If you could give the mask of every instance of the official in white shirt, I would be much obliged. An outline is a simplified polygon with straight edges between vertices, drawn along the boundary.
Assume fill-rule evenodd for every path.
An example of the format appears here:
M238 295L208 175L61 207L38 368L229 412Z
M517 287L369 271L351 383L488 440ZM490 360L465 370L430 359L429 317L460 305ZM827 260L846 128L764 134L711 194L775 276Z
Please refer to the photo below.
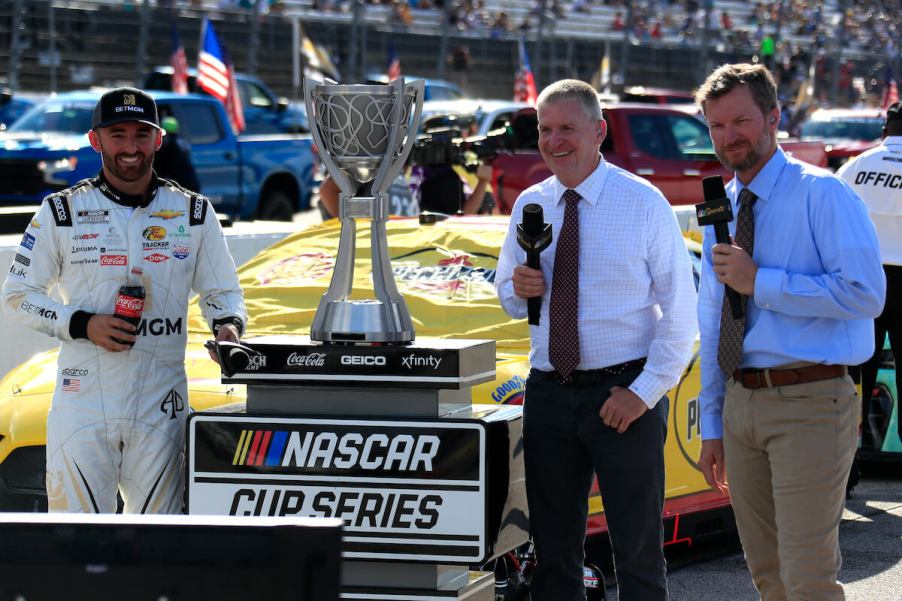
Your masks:
M845 164L837 171L837 175L847 181L864 201L876 229L887 284L885 305L882 313L875 321L875 352L871 359L862 366L862 419L867 423L871 396L876 382L877 372L882 362L884 343L888 333L892 351L896 359L896 400L900 403L902 386L902 288L902 102L896 102L888 108L883 132L884 139L882 144L863 153ZM864 440L865 445L881 445L880 440ZM902 439L902 420L897 420L899 435Z
M695 311L696 295L689 258L673 211L659 190L644 180L605 162L598 149L607 132L594 89L581 81L562 80L546 88L538 98L539 149L554 176L524 191L514 205L509 232L497 264L496 287L503 309L516 319L527 316L527 298L542 297L540 324L531 326L531 371L526 385L524 435L527 491L532 535L538 559L531 583L532 601L573 601L585 599L582 571L588 499L593 473L597 475L614 552L620 600L667 600L666 569L663 553L664 448L669 404L665 394L676 383L688 363L697 329ZM553 231L553 242L541 255L541 270L526 267L526 253L518 246L516 228L528 203L539 203Z

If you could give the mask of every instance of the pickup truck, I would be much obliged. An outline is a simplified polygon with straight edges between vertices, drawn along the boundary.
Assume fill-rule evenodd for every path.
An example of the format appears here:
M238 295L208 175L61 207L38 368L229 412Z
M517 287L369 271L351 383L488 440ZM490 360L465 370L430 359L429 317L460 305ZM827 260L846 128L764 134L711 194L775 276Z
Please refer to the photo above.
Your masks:
M647 179L659 188L672 205L696 204L702 201L702 178L720 174L727 182L733 174L722 166L716 158L707 128L700 119L683 111L653 104L624 103L601 108L609 128L600 149L606 161ZM515 141L515 153L498 155L493 161L493 188L501 213L510 213L514 202L524 189L552 175L538 152L537 116L534 109L523 109L514 118L511 125ZM789 142L780 145L800 159L826 167L826 155L821 142Z
M314 180L315 162L312 139L309 134L283 134L234 137L222 104L208 96L153 92L161 116L172 115L178 120L183 138L191 145L191 156L200 184L201 192L209 198L219 214L235 219L269 219L290 220L295 212L309 207ZM101 158L91 147L86 134L91 126L92 110L102 91L84 91L61 94L32 109L5 132L0 133L0 205L36 205L45 195L71 186L82 179L95 176L101 168Z
M263 81L250 75L239 72L235 74L243 109L246 128L243 134L296 133L308 133L310 129L305 107L303 103L292 103L286 98L277 96ZM162 66L156 68L147 75L142 89L149 90L171 91L172 67ZM196 82L196 69L188 69L188 91L206 95L205 91L198 89Z

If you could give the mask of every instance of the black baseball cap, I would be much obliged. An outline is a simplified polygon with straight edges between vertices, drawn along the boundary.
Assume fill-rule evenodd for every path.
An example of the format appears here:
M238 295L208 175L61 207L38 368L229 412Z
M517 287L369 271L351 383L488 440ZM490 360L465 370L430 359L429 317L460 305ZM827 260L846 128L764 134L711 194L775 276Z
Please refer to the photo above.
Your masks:
M898 101L900 102L896 102L889 107L886 112L886 124L898 122L902 122L902 101Z
M143 91L135 88L121 87L104 93L93 109L92 130L105 127L122 122L141 122L160 129L156 104L152 97Z

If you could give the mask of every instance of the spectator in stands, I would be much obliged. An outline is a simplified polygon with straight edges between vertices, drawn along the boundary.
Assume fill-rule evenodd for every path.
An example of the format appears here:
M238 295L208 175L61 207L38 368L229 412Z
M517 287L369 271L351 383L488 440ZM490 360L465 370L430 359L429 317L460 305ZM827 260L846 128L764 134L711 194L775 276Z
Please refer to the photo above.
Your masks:
M463 44L458 44L452 50L449 60L452 73L456 83L462 88L466 90L468 82L468 76L470 67L471 59L468 47Z
M613 20L611 27L613 31L623 31L625 28L625 23L623 17L622 11L617 11Z

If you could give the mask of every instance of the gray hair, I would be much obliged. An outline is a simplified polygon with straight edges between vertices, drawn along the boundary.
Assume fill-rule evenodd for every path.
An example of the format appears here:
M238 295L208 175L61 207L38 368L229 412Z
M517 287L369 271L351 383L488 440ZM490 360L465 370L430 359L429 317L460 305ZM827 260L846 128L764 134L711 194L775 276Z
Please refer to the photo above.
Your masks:
M602 119L601 111L596 90L590 85L580 80L564 79L553 83L542 90L537 99L537 107L547 104L569 99L575 99L579 101L583 108L586 116L594 122Z

